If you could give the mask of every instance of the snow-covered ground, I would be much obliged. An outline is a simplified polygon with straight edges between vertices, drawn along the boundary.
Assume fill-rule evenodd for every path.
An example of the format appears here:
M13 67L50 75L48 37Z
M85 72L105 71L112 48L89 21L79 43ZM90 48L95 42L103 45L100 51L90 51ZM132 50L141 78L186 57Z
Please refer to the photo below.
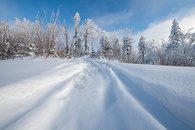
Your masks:
M30 57L23 60L10 60L0 61L0 129L17 130L51 130L55 129L60 130L75 130L73 129L86 130L99 129L103 130L146 129L195 129L195 68L189 67L174 67L162 66L129 64L109 62L87 58L67 59L38 58L33 60Z

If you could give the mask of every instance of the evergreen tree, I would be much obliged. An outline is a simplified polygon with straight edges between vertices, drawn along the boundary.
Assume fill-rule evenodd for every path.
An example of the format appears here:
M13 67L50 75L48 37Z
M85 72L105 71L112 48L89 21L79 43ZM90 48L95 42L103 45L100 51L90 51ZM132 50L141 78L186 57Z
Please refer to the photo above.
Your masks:
M109 40L109 38L108 34L109 36L108 32L104 31L102 31L102 36L100 40L100 50L101 56L109 58L111 58L113 54L112 49L112 48L111 44Z
M169 35L169 39L170 43L167 47L167 49L168 51L173 50L180 46L182 43L183 39L183 35L179 26L178 22L177 22L175 18L172 23L171 34Z
M109 40L105 40L105 44L104 48L105 52L104 51L104 56L110 58L113 56L111 43L110 42Z
M25 56L34 56L34 58L38 50L35 43L31 42L27 44L26 47L25 52Z
M5 60L7 57L7 47L9 43L8 38L9 40L8 35L8 27L9 27L7 22L0 22L0 59Z
M172 23L171 32L169 38L169 42L170 42L167 47L166 54L166 64L169 65L180 65L182 64L182 60L185 52L183 47L184 43L184 35L182 33L178 23L175 18Z
M144 56L146 52L146 45L145 38L141 35L138 46L139 54L140 55L139 58L139 63L140 63L144 64L145 62Z
M115 32L113 36L112 42L113 44L112 50L113 48L113 53L114 57L118 59L119 60L120 60L121 48L119 43L119 39L117 35L117 32Z
M105 39L103 35L102 36L100 40L100 50L99 48L100 57L104 57L105 53Z

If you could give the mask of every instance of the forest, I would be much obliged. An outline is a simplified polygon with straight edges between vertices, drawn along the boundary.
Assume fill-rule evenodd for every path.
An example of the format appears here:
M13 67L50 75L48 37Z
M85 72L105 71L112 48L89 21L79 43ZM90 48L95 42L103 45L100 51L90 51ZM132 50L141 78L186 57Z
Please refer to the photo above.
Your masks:
M132 35L132 30L126 28L126 36L120 39L116 31L111 34L107 31L103 30L97 25L92 21L94 20L88 18L83 21L81 21L78 11L73 18L74 25L73 32L75 32L71 35L69 26L64 19L63 23L59 23L59 16L60 12L55 13L53 12L49 20L45 17L46 18L40 18L38 14L34 22L30 22L25 17L22 21L16 18L15 24L11 28L8 21L0 21L0 60L20 58L31 56L34 58L41 56L48 57L71 58L86 56L93 58L118 59L121 62L127 63L150 64L160 65L181 66L195 66L195 33L192 28L186 32L180 29L179 24L176 19L173 20L168 42L162 39L160 43L154 40L150 41L146 41L146 39L144 36L140 36L140 38L137 49L133 48L132 45L134 43L134 39ZM95 49L94 45L99 46Z

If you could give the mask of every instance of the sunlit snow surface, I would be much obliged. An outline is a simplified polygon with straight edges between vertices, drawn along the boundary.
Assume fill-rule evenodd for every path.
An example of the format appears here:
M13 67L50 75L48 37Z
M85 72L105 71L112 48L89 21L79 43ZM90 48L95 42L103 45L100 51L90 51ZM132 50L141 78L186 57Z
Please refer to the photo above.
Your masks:
M175 67L148 65L144 65L117 63L87 58L69 59L39 58L32 60L32 58L24 58L24 60L19 59L0 61L0 129L17 130L90 130L102 130L147 129L195 129L195 68L191 67Z

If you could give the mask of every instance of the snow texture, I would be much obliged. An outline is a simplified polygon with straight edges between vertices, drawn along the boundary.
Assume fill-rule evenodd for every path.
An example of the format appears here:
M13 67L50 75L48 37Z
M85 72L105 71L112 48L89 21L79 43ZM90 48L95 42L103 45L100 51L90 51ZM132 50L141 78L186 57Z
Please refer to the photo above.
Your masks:
M105 130L144 129L195 129L195 68L191 67L176 67L127 64L85 58L71 59L38 58L33 60L30 58L0 61L0 129L13 130L51 130L55 129L60 130L73 130L77 129L82 130L98 129Z

